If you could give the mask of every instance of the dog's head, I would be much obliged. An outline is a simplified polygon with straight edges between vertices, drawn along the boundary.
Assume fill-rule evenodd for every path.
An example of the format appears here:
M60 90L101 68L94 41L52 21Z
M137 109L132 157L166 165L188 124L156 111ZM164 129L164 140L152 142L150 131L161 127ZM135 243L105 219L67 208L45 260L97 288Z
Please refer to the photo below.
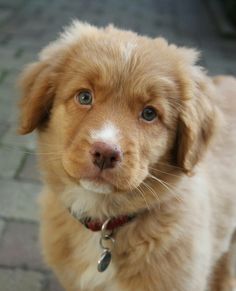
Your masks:
M22 114L20 132L26 134L38 129L41 158L49 180L63 187L70 183L94 193L132 193L137 190L142 192L141 187L147 192L151 191L149 181L164 175L163 170L170 172L176 169L189 173L200 159L206 148L214 131L215 110L212 104L207 78L199 67L195 66L197 55L195 51L170 45L162 38L152 39L127 31L118 30L111 26L101 29L75 21L61 36L58 40L52 43L41 52L38 62L29 65L24 72L21 79L23 94L21 105ZM154 195L150 195L154 200Z

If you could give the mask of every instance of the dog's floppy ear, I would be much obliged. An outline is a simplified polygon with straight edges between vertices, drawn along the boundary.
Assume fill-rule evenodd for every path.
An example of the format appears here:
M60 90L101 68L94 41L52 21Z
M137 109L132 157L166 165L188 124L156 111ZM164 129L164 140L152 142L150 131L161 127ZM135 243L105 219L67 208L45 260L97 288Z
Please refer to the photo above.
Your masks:
M51 67L48 63L43 61L40 61L35 63L30 64L23 72L20 78L19 83L22 90L23 95L21 101L20 100L21 115L19 131L20 134L26 134L31 132L38 127L43 124L48 117L52 106L54 94L54 90L52 80L53 73Z
M53 102L55 91L55 85L57 74L64 61L64 56L67 51L68 46L78 43L79 39L84 36L90 34L94 34L97 30L97 28L86 23L81 22L75 19L70 26L65 28L65 30L56 41L51 43L40 52L39 57L39 61L28 66L22 74L19 82L22 89L23 95L20 103L21 113L21 122L19 130L19 134L27 134L44 124L46 119L48 119Z
M218 113L212 99L214 96L215 92L210 80L198 66L191 66L191 71L187 72L185 76L182 76L181 84L182 90L181 102L179 116L177 135L177 163L185 172L190 174L193 168L201 158L215 133L217 127Z

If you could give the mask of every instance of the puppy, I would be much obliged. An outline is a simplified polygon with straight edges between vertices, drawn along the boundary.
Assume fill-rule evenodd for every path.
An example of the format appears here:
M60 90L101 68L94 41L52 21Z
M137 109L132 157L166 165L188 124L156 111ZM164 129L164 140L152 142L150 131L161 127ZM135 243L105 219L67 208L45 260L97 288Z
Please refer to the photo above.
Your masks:
M20 80L22 89L20 134L27 134L37 129L39 158L45 186L41 199L42 214L41 231L44 256L66 290L121 291L200 291L233 290L230 284L231 268L231 243L236 224L236 157L235 153L236 143L235 127L236 111L236 80L232 77L210 78L196 63L199 54L194 50L170 45L162 38L153 39L109 26L105 28L98 28L75 20L57 40L48 45L39 55L39 60L26 68Z

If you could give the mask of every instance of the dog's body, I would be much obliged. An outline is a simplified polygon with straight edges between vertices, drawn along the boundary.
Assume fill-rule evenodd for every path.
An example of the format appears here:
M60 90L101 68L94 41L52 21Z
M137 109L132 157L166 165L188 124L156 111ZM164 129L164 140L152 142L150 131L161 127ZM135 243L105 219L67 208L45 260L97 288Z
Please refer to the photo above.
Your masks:
M193 65L195 57L193 52L167 45L163 40L152 40L111 28L100 31L92 26L76 23L60 40L49 46L42 54L40 62L32 65L26 72L22 81L25 94L22 104L23 112L22 133L27 133L39 127L39 149L41 166L45 173L46 185L41 200L42 210L42 238L46 260L53 268L66 290L107 291L173 291L205 291L230 290L230 251L232 238L236 227L236 193L235 189L236 169L236 132L235 127L236 121L236 79L229 77L218 77L212 80ZM101 219L132 213L138 214L133 220L114 231L115 244L112 250L112 263L104 273L97 272L97 261L101 253L99 242L101 232L93 232L89 230L70 214L67 208L71 208L73 213L79 218L85 215ZM123 152L118 164L95 174L95 169L90 164L91 146L98 141L119 145ZM131 96L129 89L135 96L158 95L158 101L144 101L158 108L158 121L156 116L151 120L142 120L151 116L142 114L136 122L121 96ZM90 90L97 93L94 103L85 116L84 104L77 104L66 97L74 94L74 87L89 88L82 78L96 79L92 76L93 64L99 71L97 85L91 85ZM154 45L158 47L159 59L157 67L141 66L141 62L147 62ZM144 83L151 82L154 71L158 76L154 85L143 91ZM93 56L87 55L88 47L95 47L91 53L95 56L90 67L88 59ZM75 56L83 59L78 65L78 80L74 75L77 60ZM90 182L96 175L104 175L102 182ZM50 117L45 115L45 107L51 108ZM117 44L122 49L121 56L116 49ZM134 111L136 100L130 106ZM87 50L84 54L80 44ZM121 64L120 56L124 62L124 68ZM101 60L95 55L102 54ZM109 99L101 101L107 95ZM137 51L136 57L131 55ZM53 158L47 157L53 153ZM104 48L99 46L101 41ZM106 51L108 43L110 48Z

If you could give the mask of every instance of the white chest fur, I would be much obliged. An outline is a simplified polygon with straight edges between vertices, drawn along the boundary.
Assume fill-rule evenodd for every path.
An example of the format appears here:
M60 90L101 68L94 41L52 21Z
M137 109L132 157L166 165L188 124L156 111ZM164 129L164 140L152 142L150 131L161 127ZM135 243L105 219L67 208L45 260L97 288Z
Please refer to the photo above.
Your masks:
M118 285L116 278L116 270L112 261L107 270L102 273L97 271L97 263L102 251L99 245L100 233L91 233L90 239L83 244L77 251L78 253L76 254L79 259L88 263L88 266L77 281L75 286L80 290L84 290L89 291L95 290L95 288L101 288L105 291L116 291L121 290Z

